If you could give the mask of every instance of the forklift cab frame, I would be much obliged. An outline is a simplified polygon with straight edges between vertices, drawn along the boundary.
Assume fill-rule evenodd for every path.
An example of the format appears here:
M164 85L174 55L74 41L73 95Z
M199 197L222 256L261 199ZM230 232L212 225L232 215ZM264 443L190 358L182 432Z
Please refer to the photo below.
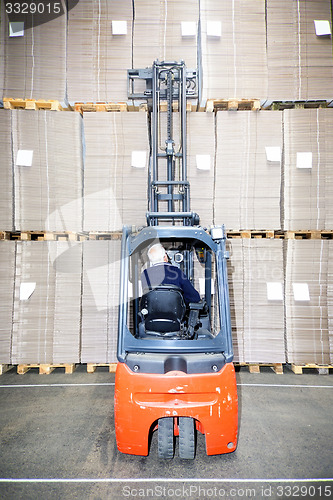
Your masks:
M132 235L129 228L124 228L122 241L121 260L121 276L119 317L118 360L125 363L133 353L161 353L161 352L182 354L199 353L215 353L222 354L224 362L231 362L233 357L226 262L225 237L221 227L221 239L215 240L203 229L199 227L170 227L156 226L145 228L136 235ZM204 296L210 315L212 310L212 262L215 262L215 275L218 311L214 311L219 319L218 331L210 330L212 335L208 338L192 340L140 338L138 334L139 322L140 286L139 282L141 271L139 264L139 252L143 252L155 241L159 241L166 246L175 242L182 243L185 248L184 253L184 273L191 278L193 274L193 251L198 248L204 252L204 258L205 290ZM129 315L132 311L132 333L129 327ZM129 295L133 295L131 308Z

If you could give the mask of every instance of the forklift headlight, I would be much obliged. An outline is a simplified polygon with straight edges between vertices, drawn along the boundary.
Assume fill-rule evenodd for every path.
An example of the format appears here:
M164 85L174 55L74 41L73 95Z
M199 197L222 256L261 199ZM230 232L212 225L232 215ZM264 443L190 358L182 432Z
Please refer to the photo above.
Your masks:
M223 239L224 235L223 227L221 226L216 226L211 228L211 236L213 240L219 240Z

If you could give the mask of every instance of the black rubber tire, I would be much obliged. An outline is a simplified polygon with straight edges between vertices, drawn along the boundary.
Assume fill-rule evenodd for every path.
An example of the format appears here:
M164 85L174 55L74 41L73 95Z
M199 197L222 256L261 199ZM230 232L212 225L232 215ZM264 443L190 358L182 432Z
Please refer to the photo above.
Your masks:
M158 452L159 458L168 459L173 458L174 454L174 421L173 417L167 417L158 419Z
M196 447L196 433L195 422L193 418L189 417L179 417L179 454L180 458L185 459L194 459L195 455Z

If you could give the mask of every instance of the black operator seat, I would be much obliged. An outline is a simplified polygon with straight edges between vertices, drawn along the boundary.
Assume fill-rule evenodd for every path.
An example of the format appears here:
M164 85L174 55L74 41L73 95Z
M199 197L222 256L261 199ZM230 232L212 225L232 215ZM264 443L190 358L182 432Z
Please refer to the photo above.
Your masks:
M143 290L143 295L140 302L140 313L142 320L139 326L139 336L151 335L167 337L175 337L182 329L186 311L185 303L182 290L176 286L168 284L169 285L160 285L150 290Z

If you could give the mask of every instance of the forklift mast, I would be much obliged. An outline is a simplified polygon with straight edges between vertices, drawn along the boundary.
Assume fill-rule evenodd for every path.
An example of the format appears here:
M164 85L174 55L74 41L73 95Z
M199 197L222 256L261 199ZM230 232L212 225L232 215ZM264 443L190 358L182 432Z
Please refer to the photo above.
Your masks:
M187 98L197 99L198 81L196 70L187 70L184 62L164 62L154 61L152 68L133 70L128 70L128 97L135 100L143 99L147 101L150 112L151 126L151 161L149 171L147 224L151 226L158 225L161 220L184 225L196 225L200 222L198 215L190 211L190 187L187 177L187 160L186 155L187 147L186 120ZM179 124L179 146L177 150L174 129L174 109L178 110ZM136 88L138 81L144 80L146 86L143 92L138 92ZM159 135L164 125L164 129L165 144L159 144ZM165 115L161 111L163 105L166 109L166 124L162 119Z

